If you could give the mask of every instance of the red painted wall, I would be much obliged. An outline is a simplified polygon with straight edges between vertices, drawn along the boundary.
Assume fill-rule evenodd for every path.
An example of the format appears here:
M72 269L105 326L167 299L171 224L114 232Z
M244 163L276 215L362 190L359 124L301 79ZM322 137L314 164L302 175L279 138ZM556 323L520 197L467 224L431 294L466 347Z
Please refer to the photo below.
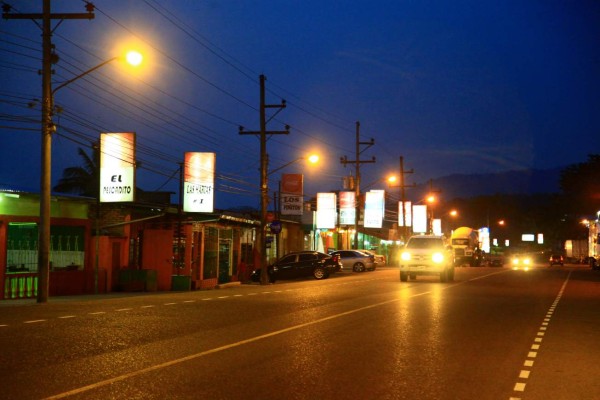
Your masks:
M173 242L173 230L146 229L144 232L142 247L142 256L141 265L142 269L152 269L157 271L157 286L158 291L171 291L171 277L173 274L172 260L173 252L172 246Z

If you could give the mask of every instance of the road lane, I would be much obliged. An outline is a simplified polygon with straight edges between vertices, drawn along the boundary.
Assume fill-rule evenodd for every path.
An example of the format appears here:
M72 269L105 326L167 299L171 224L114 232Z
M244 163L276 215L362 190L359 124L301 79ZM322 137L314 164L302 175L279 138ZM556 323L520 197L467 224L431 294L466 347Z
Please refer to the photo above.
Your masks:
M504 269L460 269L453 285L426 279L400 284L396 271L378 271L367 274L356 274L323 281L298 281L264 287L243 287L230 290L122 299L70 307L82 311L81 315L47 307L41 314L76 315L68 320L57 317L51 322L29 330L11 325L9 330L0 330L1 345L6 345L4 332L21 331L24 346L32 345L36 350L29 361L10 364L9 370L1 367L12 379L11 398L38 398L96 385L71 398L168 398L282 398L338 398L342 395L368 399L373 394L385 398L508 398L539 321L556 297L566 273L548 274L543 269L527 275ZM36 356L51 360L55 352L47 349L52 341L65 355L45 366L35 366ZM44 388L18 387L16 382L32 375L47 383ZM67 346L88 335L94 339L86 346ZM92 316L94 306L105 308L106 314ZM39 335L50 335L49 341L36 346ZM13 372L15 368L31 372L22 376ZM58 324L70 323L66 330Z

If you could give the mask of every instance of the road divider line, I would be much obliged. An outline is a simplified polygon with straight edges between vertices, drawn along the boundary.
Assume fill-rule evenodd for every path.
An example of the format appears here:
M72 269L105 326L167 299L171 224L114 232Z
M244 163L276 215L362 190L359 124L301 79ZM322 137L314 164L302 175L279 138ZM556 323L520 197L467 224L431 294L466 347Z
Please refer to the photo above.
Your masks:
M545 335L551 318L565 290L571 275L572 271L570 271L562 285L560 290L546 315L534 339L534 343L531 346L526 359L523 365L530 369L524 369L519 372L519 380L528 380L531 373L531 369L534 364L534 360L538 355L538 349L540 351L542 339ZM521 381L517 381L513 389L514 392L524 392L526 387L526 382ZM520 400L520 397L510 397L509 400Z
M154 371L166 368L213 354L248 344L293 331L361 312L367 310L399 302L404 301L408 298L415 298L433 293L433 291L426 291L420 293L412 294L407 297L397 298L361 307L293 326L225 345L176 359L124 374L75 389L45 398L45 400L54 400L61 399L86 392L118 382ZM442 290L446 290L461 284L456 284L443 287Z

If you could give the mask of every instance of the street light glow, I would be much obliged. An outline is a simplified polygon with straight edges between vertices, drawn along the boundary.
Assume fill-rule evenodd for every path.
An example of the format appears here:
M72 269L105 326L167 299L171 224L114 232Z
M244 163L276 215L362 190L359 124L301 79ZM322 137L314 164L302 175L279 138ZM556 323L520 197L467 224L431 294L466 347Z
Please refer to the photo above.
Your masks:
M125 61L126 59L127 63L134 67L138 66L143 62L143 58L142 54L137 51L133 50L127 52L125 56Z
M315 154L313 154L308 157L308 161L313 164L317 163L319 160L319 156Z

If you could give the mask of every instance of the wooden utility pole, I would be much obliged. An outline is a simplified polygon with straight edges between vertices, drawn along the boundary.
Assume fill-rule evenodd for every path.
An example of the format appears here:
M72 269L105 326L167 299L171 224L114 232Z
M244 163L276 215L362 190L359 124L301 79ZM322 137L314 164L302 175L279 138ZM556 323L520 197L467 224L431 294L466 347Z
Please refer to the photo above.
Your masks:
M286 126L286 131L267 131L266 126L267 122L266 117L266 108L278 108L278 112L287 106L284 99L280 105L269 105L265 104L265 85L266 77L260 74L260 131L244 131L244 127L240 127L239 134L244 135L259 135L260 139L260 189L261 193L260 222L260 231L255 242L255 247L260 253L261 267L261 284L265 285L269 283L267 267L268 263L266 252L266 237L267 215L267 208L269 199L268 186L268 156L266 146L266 136L277 134L289 134L289 126Z
M354 188L355 190L355 213L354 236L355 236L353 249L358 249L358 226L360 214L360 181L361 177L360 172L360 163L375 163L376 161L374 155L371 160L360 160L360 154L365 150L374 145L375 142L373 138L367 142L360 142L360 122L356 121L356 160L348 160L346 156L341 157L340 161L345 167L348 163L355 164L355 171L356 175ZM362 145L368 146L361 151L360 146Z
M38 282L37 303L47 303L49 288L51 211L50 207L51 193L51 145L52 135L56 129L52 121L53 111L53 92L51 86L52 65L57 59L54 54L51 39L53 31L51 24L51 20L80 19L86 19L90 20L94 18L94 6L90 3L86 4L87 13L51 13L51 7L50 0L43 0L43 13L10 14L11 6L3 4L3 19L12 19L42 20L42 45L43 49L42 70L42 127L41 154L40 203L40 216L38 246Z
M405 242L407 241L410 233L410 230L408 225L406 207L405 188L409 187L413 187L417 186L414 183L410 185L405 185L405 174L410 174L415 173L413 169L408 170L404 170L403 157L401 156L399 157L400 177L400 183L399 185L401 193L401 197L400 199L401 203L401 207L403 227L403 237Z

